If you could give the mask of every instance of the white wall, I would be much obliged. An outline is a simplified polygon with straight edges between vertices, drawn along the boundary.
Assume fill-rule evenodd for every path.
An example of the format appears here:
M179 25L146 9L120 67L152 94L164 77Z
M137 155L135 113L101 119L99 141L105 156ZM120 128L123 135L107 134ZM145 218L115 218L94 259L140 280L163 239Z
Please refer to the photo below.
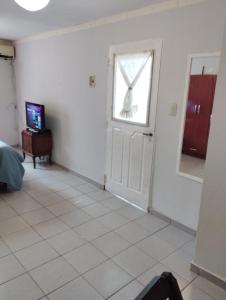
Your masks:
M220 57L197 57L192 59L191 71L190 74L193 75L198 75L202 74L203 68L204 66L204 74L218 74L219 68Z
M18 122L15 111L16 100L15 85L13 69L11 62L4 60L1 57L0 62L0 140L1 140L11 145L16 145L19 143L18 132Z
M197 235L197 245L194 263L205 270L218 276L226 281L226 236L225 232L226 226L226 161L225 157L226 151L226 92L225 88L226 84L226 30L225 35L219 74L216 89L216 95L214 103L208 150L207 157L206 171L200 211L200 217Z
M194 53L218 51L222 41L224 20L226 13L226 0L216 0L150 15L92 29L25 43L17 44L17 60L16 64L17 84L17 96L20 109L19 116L21 130L25 125L24 101L28 100L42 103L46 105L49 127L53 129L54 135L54 158L57 162L86 176L102 184L104 177L105 149L106 106L107 94L107 62L109 46L126 42L154 38L163 38L164 42L159 88L159 100L157 130L157 142L153 198L153 208L158 211L190 227L195 229L197 225L202 185L198 183L176 175L177 151L181 118L181 104L184 96L185 80L188 54ZM175 102L179 104L179 112L176 118L169 116L170 105ZM95 73L97 80L96 89L90 89L88 85L88 76Z

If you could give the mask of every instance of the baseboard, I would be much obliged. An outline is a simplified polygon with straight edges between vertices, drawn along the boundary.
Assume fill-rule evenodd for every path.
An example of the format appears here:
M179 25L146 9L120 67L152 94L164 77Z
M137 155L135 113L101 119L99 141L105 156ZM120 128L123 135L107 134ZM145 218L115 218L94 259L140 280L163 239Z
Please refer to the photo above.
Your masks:
M149 213L158 217L166 222L167 222L184 231L194 236L196 236L196 231L174 220L155 210L149 208L148 211ZM54 164L71 173L74 174L82 179L83 179L92 184L103 190L105 189L105 186L81 174L54 161L53 162Z
M177 227L182 230L194 236L195 238L196 236L196 230L192 229L189 227L185 225L181 224L181 223L174 220L171 220L171 224L175 226L176 227Z
M212 273L197 265L193 262L192 262L190 267L191 271L204 278L216 285L225 290L226 290L226 280L225 280L221 278L215 274Z
M171 223L172 220L170 218L159 212L149 208L148 211L149 213L161 219L166 222Z
M157 217L158 217L164 221L165 221L173 225L179 229L180 229L194 236L195 238L196 234L196 231L185 225L181 224L181 223L174 220L155 210L151 209L149 209L149 211L151 214L156 216Z
M71 173L77 176L82 179L83 179L89 183L93 184L94 185L103 190L104 190L104 185L101 184L83 175L80 175L82 174L75 172L77 171L71 170L71 169L64 166L60 164L55 162L54 160L53 162L54 164Z

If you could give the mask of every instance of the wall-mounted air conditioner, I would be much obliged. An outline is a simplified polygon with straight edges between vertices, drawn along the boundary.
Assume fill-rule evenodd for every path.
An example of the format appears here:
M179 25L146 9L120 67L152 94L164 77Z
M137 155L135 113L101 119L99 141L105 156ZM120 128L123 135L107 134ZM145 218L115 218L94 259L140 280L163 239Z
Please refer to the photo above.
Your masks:
M12 44L0 41L0 58L3 57L1 58L10 59L14 59L15 55L14 46Z

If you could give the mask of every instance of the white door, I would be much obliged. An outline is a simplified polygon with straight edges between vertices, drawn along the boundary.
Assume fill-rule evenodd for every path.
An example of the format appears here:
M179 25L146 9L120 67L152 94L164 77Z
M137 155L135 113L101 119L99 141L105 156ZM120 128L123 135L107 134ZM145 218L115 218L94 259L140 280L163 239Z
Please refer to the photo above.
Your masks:
M107 121L106 179L105 188L109 191L124 198L134 204L146 210L149 205L152 177L152 166L154 149L156 112L160 64L162 44L162 40L146 40L146 41L110 47L109 68L109 76Z

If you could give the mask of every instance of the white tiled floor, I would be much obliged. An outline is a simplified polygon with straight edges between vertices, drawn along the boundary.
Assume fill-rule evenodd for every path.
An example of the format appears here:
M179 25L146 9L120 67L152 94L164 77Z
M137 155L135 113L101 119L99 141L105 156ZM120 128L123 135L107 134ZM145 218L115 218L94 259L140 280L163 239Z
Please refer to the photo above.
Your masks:
M13 193L0 194L0 300L7 300L76 300L101 300L105 299L116 300L133 300L142 289L154 276L159 275L164 271L170 271L174 273L183 292L184 300L220 300L226 299L226 292L191 272L189 267L194 253L195 243L194 238L185 232L152 215L146 214L107 192L100 190L95 186L72 174L56 166L37 165L37 169L33 170L32 165L29 160L25 163L26 173L22 191Z

